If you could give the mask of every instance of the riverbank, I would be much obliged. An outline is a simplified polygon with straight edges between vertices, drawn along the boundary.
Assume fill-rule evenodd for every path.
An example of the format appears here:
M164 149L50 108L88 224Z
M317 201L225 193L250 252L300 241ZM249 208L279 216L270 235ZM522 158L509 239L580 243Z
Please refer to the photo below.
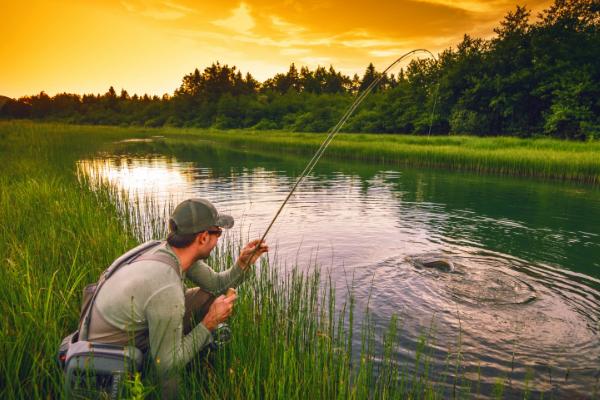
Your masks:
M572 142L549 139L523 139L507 137L497 137L483 138L468 136L430 136L363 134L338 134L327 150L325 157L357 160L403 166L440 168L450 170L547 179L573 181L600 185L600 142ZM177 132L225 143L235 147L245 146L254 149L312 155L326 136L322 134L252 131L227 131L177 130L164 128L158 130L167 135Z
M465 171L552 180L572 181L596 185L600 184L600 142L576 142L542 138L538 139L523 139L507 137L439 136L427 136L376 134L358 134L340 133L333 141L325 153L325 158L358 160L397 166L438 168L454 171ZM168 128L150 128L72 125L15 121L1 123L19 126L36 125L51 130L59 127L68 131L88 134L109 132L126 138L164 136L163 146L196 146L199 140L209 140L235 148L246 148L254 150L312 156L326 135L318 134L268 131L235 130L221 131L206 129Z
M108 132L102 137L84 136L58 126L1 123L0 131L0 202L0 397L4 399L59 398L62 387L61 376L55 361L57 345L65 334L76 328L83 286L96 280L103 267L135 242L135 238L125 229L118 212L104 193L95 194L78 184L73 169L75 161L83 154L93 153L106 140L117 139L119 133Z

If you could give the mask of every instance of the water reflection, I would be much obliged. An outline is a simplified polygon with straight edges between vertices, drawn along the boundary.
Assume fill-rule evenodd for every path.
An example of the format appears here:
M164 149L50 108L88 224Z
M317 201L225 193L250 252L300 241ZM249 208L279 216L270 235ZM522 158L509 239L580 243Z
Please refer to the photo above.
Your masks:
M456 352L458 334L465 375L491 388L499 376L514 379L513 388L522 389L526 375L533 373L533 390L560 396L588 397L597 383L600 364L600 215L600 194L597 189L502 178L443 172L384 168L353 163L325 162L301 185L268 237L281 265L318 263L331 270L337 287L345 289L352 278L358 310L364 310L368 298L376 326L383 330L393 313L402 316L403 346L397 358L410 364L421 332L435 319L435 364L443 370L448 352ZM305 161L215 148L207 145L198 153L188 149L174 156L121 154L79 161L78 170L92 182L105 181L124 191L131 202L167 212L187 197L207 197L221 210L235 216L237 232L254 237L261 235L302 168ZM452 261L453 270L425 268L414 260L437 256Z
M195 168L192 162L178 162L173 159L163 156L145 157L141 158L129 157L110 156L79 161L77 165L78 173L86 177L95 184L99 183L108 184L121 190L128 195L130 200L137 201L144 198L151 197L157 201L163 208L169 205L170 200L177 200L184 197L186 193L190 193L194 180L193 172Z

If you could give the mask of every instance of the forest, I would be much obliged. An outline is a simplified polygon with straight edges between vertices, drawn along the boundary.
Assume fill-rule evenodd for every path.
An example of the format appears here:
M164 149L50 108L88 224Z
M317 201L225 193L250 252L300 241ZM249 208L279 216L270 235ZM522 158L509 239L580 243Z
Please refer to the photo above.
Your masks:
M534 17L526 7L519 6L507 13L494 30L495 34L491 39L475 38L465 34L460 43L439 53L436 58L417 58L395 73L383 76L375 90L343 128L350 132L381 133L536 137L541 136L579 140L600 139L600 3L596 0L556 0L553 4ZM131 95L123 88L118 92L112 85L105 94L79 94L65 93L48 96L45 92L16 99L0 97L0 118L57 121L79 124L160 127L208 127L220 129L249 128L256 130L274 130L323 132L333 127L355 96L382 74L370 62L362 75L347 76L331 66L312 69L292 63L288 70L259 83L250 73L243 74L238 67L216 62L203 69L196 69L182 78L181 85L172 93L161 96Z

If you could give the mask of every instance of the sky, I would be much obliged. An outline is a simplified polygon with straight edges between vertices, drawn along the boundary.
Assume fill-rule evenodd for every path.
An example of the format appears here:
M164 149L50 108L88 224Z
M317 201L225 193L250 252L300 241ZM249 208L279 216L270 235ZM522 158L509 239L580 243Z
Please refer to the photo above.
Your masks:
M361 76L370 61L380 71L402 54L416 48L426 48L435 54L459 43L465 33L475 37L489 38L501 19L518 4L528 6L534 16L552 2L545 0L529 0L525 2L498 0L415 0L374 1L338 0L303 1L229 0L136 0L26 1L0 0L0 94L15 98L44 91L50 95L58 93L105 93L111 84L119 92L123 87L131 94L171 94L179 86L184 75L198 68L202 70L214 62L237 66L243 73L250 72L259 82L287 70L292 62L298 66L330 66L349 75L357 73Z

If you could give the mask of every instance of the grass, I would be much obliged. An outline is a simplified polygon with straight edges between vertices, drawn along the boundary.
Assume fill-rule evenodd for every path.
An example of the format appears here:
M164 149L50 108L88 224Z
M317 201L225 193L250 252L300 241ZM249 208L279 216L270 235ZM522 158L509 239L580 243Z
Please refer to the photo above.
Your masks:
M134 237L128 233L107 196L93 193L79 186L73 174L73 162L86 148L93 151L100 142L115 136L108 132L104 138L77 138L77 134L63 134L59 125L52 130L30 125L1 124L0 159L3 165L0 174L0 272L2 287L0 291L0 398L37 398L58 397L61 387L60 375L54 359L57 344L65 334L76 326L81 290L85 284L96 280L101 269L123 250L136 243Z
M61 397L62 377L54 359L57 346L63 336L76 327L81 290L85 284L96 280L99 274L110 261L134 244L139 233L131 222L136 216L115 208L110 199L116 194L107 189L92 191L78 184L74 171L75 160L98 150L102 144L125 136L121 130L108 130L99 135L96 128L68 129L58 125L2 124L0 130L3 140L0 152L3 164L9 166L0 172L0 219L4 222L0 234L0 252L2 256L0 310L2 320L0 332L0 397L6 399ZM393 373L388 371L386 384L373 378L373 356L367 351L368 335L359 366L352 366L351 348L352 336L345 327L353 314L352 302L340 313L336 313L333 287L321 284L319 271L303 274L296 270L282 275L264 263L257 275L242 289L232 326L236 333L231 344L217 353L213 368L200 359L186 371L181 394L222 398L363 398L372 393L394 393ZM213 261L218 267L229 265L236 250L236 240L229 240L217 251ZM141 381L132 379L130 395L140 397L140 393L157 394L152 381ZM433 384L425 378L414 387L402 382L401 391L419 396L427 387L428 393L434 393ZM160 237L164 232L163 225L156 224L154 234ZM389 333L388 343L397 337Z
M93 191L77 181L74 161L103 149L111 141L157 133L130 129L0 122L0 160L4 168L0 169L0 283L0 399L61 398L62 375L54 359L60 339L76 327L82 288L97 279L100 272L115 258L138 242L141 232L136 225L136 204L127 210L117 209L111 197L120 195L105 187ZM355 310L352 290L345 299L336 299L335 290L317 268L283 271L264 261L254 278L243 284L231 324L234 332L233 341L220 351L211 355L212 364L200 358L185 370L181 391L182 397L247 398L401 398L430 399L467 396L473 388L460 377L460 351L448 355L446 370L439 374L431 369L430 335L425 332L416 351L415 364L409 368L393 360L401 338L400 323L393 315L386 332L377 332L371 327L368 310ZM127 385L131 398L158 397L155 381L134 377ZM213 265L222 269L231 263L240 242L231 237L213 254ZM165 234L161 216L155 216L151 236L159 237ZM355 312L365 313L362 329L353 331ZM383 336L383 351L376 351L373 344L377 335ZM361 350L353 349L352 342L360 336ZM502 398L504 386L499 383L496 397Z
M578 142L541 138L525 139L510 137L439 136L394 135L388 134L361 134L339 133L325 152L325 158L346 159L400 166L431 167L451 170L580 182L600 185L600 141L590 142ZM50 123L38 124L50 131L57 129L88 134L108 131L126 138L147 137L154 135L164 135L165 139L156 141L166 147L188 147L201 146L203 139L236 148L249 148L259 151L274 151L287 154L312 155L325 137L325 134L240 130L219 131L212 129L180 128L132 128L81 126ZM31 122L7 122L27 126Z
M453 170L548 179L567 180L596 184L600 184L600 142L571 142L548 139L525 139L506 137L480 138L471 136L431 137L400 135L339 134L327 150L326 156L331 158L348 159L405 166L432 167ZM231 131L225 132L188 130L189 134L228 144L235 147L244 146L262 150L273 150L312 155L325 135L300 133L276 132ZM174 130L164 129L166 135Z

